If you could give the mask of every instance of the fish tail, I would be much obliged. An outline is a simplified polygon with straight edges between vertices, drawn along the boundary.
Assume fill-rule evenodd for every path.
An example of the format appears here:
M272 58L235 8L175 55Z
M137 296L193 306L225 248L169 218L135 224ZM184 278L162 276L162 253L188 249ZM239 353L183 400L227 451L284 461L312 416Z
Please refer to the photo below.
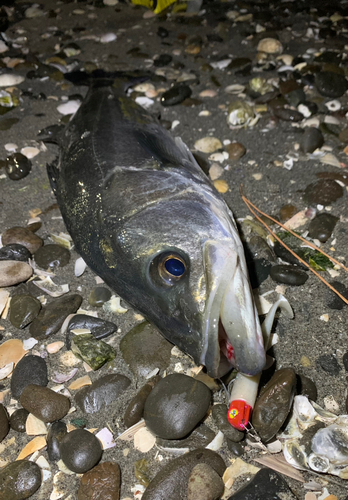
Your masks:
M78 86L87 86L95 88L115 85L117 86L121 85L126 92L129 87L150 79L152 75L148 72L135 70L127 72L123 71L107 72L101 69L97 69L89 73L82 71L75 71L65 74L64 78Z

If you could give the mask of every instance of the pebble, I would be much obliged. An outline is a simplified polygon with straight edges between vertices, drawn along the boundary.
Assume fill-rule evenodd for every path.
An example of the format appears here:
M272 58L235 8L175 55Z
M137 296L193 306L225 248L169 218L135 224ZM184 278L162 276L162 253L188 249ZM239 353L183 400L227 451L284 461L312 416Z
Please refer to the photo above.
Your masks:
M0 262L0 287L7 287L12 286L27 280L31 277L33 271L30 265L25 262L13 260L5 260Z
M34 494L39 489L42 480L40 467L35 462L24 460L17 460L0 469L0 498L7 500L23 500L28 498Z
M112 295L111 291L108 288L104 287L96 287L91 290L88 299L89 304L95 307L102 307L104 303L109 301Z
M19 244L10 244L0 248L0 261L5 260L11 260L27 262L30 257L31 259L31 254L29 250L24 246Z
M232 142L232 143L226 146L225 147L225 148L229 155L229 159L233 161L237 161L246 154L246 149L243 144L242 144L238 142Z
M25 156L21 153L15 153L7 158L5 168L6 173L11 180L19 180L25 177L30 173L32 166L31 161Z
M230 424L227 417L228 410L227 405L223 404L214 404L212 411L212 416L213 420L220 431L224 434L225 438L229 439L230 441L237 442L241 441L244 437L244 432L239 431Z
M315 85L320 94L327 97L334 98L341 97L345 93L348 88L348 83L344 75L339 74L335 72L329 71L323 71L316 74L315 79Z
M162 38L167 38L169 35L169 33L167 29L161 26L159 26L157 30L157 35Z
M282 222L286 221L290 219L298 212L297 208L293 205L289 204L282 206L279 213L280 219Z
M321 179L308 185L304 192L304 196L310 204L321 204L325 206L329 205L333 202L342 197L344 192L342 187L334 180L328 179Z
M255 476L242 488L227 499L229 500L279 500L283 499L290 500L296 500L296 498L281 475L271 469L263 468L255 474Z
M291 108L279 107L274 107L273 110L274 115L281 120L285 121L294 122L299 122L303 120L304 118L303 114L296 110Z
M172 61L173 59L171 55L167 54L161 54L161 55L155 58L153 62L154 66L157 67L163 67L169 65Z
M294 266L290 265L276 265L271 268L270 275L273 280L279 283L287 284L293 286L300 286L304 284L307 280L308 276L306 272Z
M49 429L47 439L47 452L49 460L53 462L57 462L61 459L60 450L60 443L67 433L67 427L65 423L61 421L53 422Z
M314 127L307 127L304 132L301 139L300 146L304 153L313 153L317 149L321 147L324 143L324 138L322 132L318 129Z
M36 252L43 244L43 240L38 236L28 229L23 227L14 227L5 231L2 235L2 244L7 245L15 243L25 246L32 254Z
M143 415L145 403L148 396L157 382L161 379L159 376L155 376L155 377L145 384L141 388L136 395L130 402L125 412L123 419L125 426L128 428L140 421Z
M29 330L30 335L38 340L46 339L50 335L57 333L61 327L66 317L70 314L75 313L82 303L82 297L77 294L72 294L70 295L65 295L55 299L47 305L42 308L38 316L31 324Z
M341 369L341 368L336 358L333 354L323 354L317 358L316 363L317 367L320 368L331 375L336 376L338 376Z
M97 339L102 339L107 337L114 333L117 329L117 325L115 323L100 318L96 318L93 316L82 314L76 314L70 319L67 330L70 331L76 329L89 329L92 335Z
M331 309L342 310L343 308L346 304L338 295L331 290L327 288L326 293L325 302L327 306ZM344 297L348 300L348 290L346 286L342 283L337 281L333 281L329 283Z
M215 452L208 449L197 449L175 459L166 464L154 478L150 483L142 496L142 500L161 500L165 499L176 500L181 500L187 497L188 482L192 471L197 464L207 464L221 476L225 470L225 464L221 456Z
M283 51L283 47L280 41L276 39L272 38L263 38L259 43L256 49L260 52L264 52L270 54L281 54Z
M26 432L26 421L29 414L29 412L23 408L22 408L15 410L12 414L10 418L10 426L13 430L17 432L22 433Z
M7 435L10 429L10 427L8 415L6 408L0 402L0 444Z
M323 243L327 241L331 236L334 229L339 219L339 218L328 213L320 213L313 219L311 221L308 228L309 233L308 234L310 238L317 239Z
M103 462L84 474L81 479L78 491L78 500L119 500L120 496L121 478L121 473L119 465L113 462Z
M256 401L252 416L252 424L261 438L263 442L267 442L271 440L280 429L289 414L295 393L296 387L296 375L293 369L289 368L283 368L276 371L270 380L261 391L259 396Z
M224 491L224 484L220 476L213 468L208 465L203 463L204 464L197 464L193 469L189 477L187 496L187 500L219 500Z
M284 261L289 263L298 266L296 269L300 268L303 269L307 269L305 270L309 269L301 263L297 258L280 243L277 240L274 245L273 250L277 257L278 257ZM297 252L297 248L290 247L293 251Z
M144 411L144 419L149 430L159 437L166 439L181 439L194 429L206 414L209 408L211 400L211 392L206 385L186 375L177 373L169 375L160 381L151 392L146 401Z
M97 464L101 458L102 454L102 448L98 438L86 430L82 429L77 429L70 432L64 436L61 442L60 447L61 458L68 469L79 474L87 472Z
M183 101L191 96L192 92L191 88L187 85L183 84L175 84L167 91L162 94L160 101L163 107L167 107L176 105L182 103Z
M222 144L220 140L214 137L204 137L195 142L194 147L196 150L205 153L212 153L217 150L221 148L222 148Z
M90 414L97 412L114 402L129 386L131 382L126 376L119 374L109 374L101 377L89 386L83 388L76 393L75 398L76 403L83 412Z
M50 269L54 270L60 267L64 267L69 263L70 259L70 254L69 250L59 245L55 244L48 244L38 249L35 254L35 262L40 268L45 270Z
M240 443L236 443L228 439L226 439L227 446L229 450L234 456L239 457L243 456L243 455L245 451L244 443L238 442Z
M59 394L48 388L34 384L30 384L25 387L20 397L20 402L23 407L39 419L46 423L53 422L62 419L68 412L70 408L70 401L66 396Z
M214 439L216 435L214 431L204 424L201 424L193 430L188 436L182 439L174 440L168 440L156 437L156 446L165 448L174 449L187 449L194 450L198 448L204 448Z
M172 344L167 341L158 331L155 327L147 322L142 322L129 331L122 339L120 343L120 349L124 359L135 376L146 378L154 369L165 370L170 364Z
M14 369L11 380L11 394L15 399L19 399L23 391L27 385L34 384L39 386L46 387L48 383L47 367L46 362L43 358L33 355L27 355L17 363Z
M34 297L30 295L14 295L11 300L10 307L10 314L9 319L11 324L17 328L21 329L29 324L37 317L39 313L41 308L41 304L39 300Z
M71 343L71 349L74 354L90 366L93 370L97 370L102 367L105 363L114 359L116 355L116 351L112 346L101 340L97 340L92 334L82 334L73 336Z
M297 375L298 381L298 394L306 396L311 400L315 402L317 399L318 394L317 392L317 388L315 384L311 379L304 375L300 374Z

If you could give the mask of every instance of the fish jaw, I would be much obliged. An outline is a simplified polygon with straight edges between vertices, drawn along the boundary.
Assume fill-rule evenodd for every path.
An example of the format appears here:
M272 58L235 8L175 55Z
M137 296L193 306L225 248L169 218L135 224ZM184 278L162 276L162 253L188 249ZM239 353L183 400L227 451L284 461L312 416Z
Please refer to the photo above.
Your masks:
M234 245L232 241L220 241L210 240L204 243L204 262L207 285L207 297L203 321L203 336L204 342L201 354L201 363L205 365L209 375L215 378L222 376L233 367L248 375L255 375L263 370L265 363L265 354L262 333L247 274L245 261L241 245ZM219 331L224 334L219 337Z

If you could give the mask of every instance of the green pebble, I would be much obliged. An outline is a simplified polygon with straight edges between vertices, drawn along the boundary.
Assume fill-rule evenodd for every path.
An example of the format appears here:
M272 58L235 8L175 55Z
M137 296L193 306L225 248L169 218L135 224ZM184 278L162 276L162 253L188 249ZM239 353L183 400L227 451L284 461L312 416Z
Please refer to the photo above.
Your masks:
M73 338L72 343L72 349L73 353L79 357L89 365L93 370L97 370L107 362L112 360L115 358L116 354L115 350L109 345L101 340L97 340L92 334L83 334L81 335L77 335Z

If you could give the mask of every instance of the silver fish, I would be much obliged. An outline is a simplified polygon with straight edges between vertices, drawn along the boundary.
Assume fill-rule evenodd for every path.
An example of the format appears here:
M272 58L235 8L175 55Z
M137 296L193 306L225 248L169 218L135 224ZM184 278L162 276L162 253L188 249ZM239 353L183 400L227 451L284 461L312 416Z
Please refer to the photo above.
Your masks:
M78 251L90 268L124 299L154 324L167 339L192 357L196 363L205 365L210 376L219 378L234 366L243 373L253 375L261 371L266 361L260 325L249 282L243 249L231 211L201 169L185 144L178 138L174 139L152 116L127 96L122 85L100 80L91 85L86 97L60 138L60 154L58 164L47 167L51 182L66 225Z

